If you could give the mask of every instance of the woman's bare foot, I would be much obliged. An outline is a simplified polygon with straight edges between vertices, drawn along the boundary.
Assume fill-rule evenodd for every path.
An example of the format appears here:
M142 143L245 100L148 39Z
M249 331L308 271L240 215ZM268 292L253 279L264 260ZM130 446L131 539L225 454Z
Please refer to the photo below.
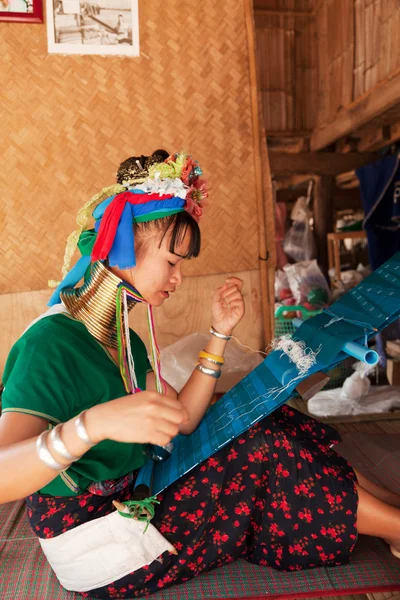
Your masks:
M400 542L398 541L396 545L392 544L390 544L390 550L391 552L395 557L400 559Z
M371 481L362 474L358 470L354 469L358 481L361 486L374 496L387 504L396 508L400 508L400 495L393 492L384 487L379 486Z

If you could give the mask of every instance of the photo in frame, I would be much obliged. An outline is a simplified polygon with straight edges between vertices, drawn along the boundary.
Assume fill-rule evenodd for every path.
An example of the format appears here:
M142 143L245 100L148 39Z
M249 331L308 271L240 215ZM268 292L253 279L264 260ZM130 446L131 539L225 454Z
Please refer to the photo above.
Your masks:
M13 22L39 23L43 23L43 9L42 0L0 0L0 21Z
M138 0L47 0L47 26L48 48L49 53L74 54L85 54L139 56L139 41Z

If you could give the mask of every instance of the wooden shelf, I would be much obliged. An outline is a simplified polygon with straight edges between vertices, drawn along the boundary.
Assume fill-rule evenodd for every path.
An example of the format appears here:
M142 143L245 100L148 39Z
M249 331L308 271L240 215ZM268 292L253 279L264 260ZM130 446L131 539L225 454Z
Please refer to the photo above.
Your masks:
M362 231L352 231L344 232L328 233L327 237L328 251L328 259L329 269L334 268L335 270L335 280L340 282L340 274L341 270L340 265L340 242L345 239L366 239L366 233L363 229Z

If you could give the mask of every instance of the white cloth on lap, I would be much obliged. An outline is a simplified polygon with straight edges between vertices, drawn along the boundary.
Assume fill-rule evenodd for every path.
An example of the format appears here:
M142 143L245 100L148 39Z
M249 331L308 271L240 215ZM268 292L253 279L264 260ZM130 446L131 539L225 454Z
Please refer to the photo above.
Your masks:
M56 537L48 539L39 539L42 548L46 557L62 586L68 590L78 592L85 592L107 585L140 568L151 563L165 551L175 552L174 548L158 531L150 522L145 533L147 522L123 517L116 511L108 515L85 523Z

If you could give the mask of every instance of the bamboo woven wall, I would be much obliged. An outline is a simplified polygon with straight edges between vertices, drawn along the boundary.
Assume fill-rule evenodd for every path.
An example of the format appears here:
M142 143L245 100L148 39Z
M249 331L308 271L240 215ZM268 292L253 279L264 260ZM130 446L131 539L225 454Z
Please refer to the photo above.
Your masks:
M311 129L314 123L314 118L316 99L316 59L314 50L315 44L315 23L312 17L311 2L304 0L286 0L286 2L271 0L255 1L256 10L255 14L258 50L257 54L263 105L263 113L267 134L272 132L303 131Z
M316 115L316 125L320 126L332 122L342 108L347 106L400 69L400 46L398 40L400 25L400 5L397 0L325 0L319 2L315 14L317 37L316 53L318 57L318 109Z
M0 294L45 289L48 279L59 276L66 237L75 227L77 209L100 188L113 182L119 162L134 153L147 153L158 147L188 150L198 159L206 174L210 185L209 209L203 220L203 250L200 258L188 264L187 274L207 274L258 269L258 236L248 46L245 22L244 2L235 0L221 2L188 0L184 3L153 0L139 3L141 57L137 58L47 55L45 25L1 23L0 48L0 101L2 109L0 168L1 228Z
M400 5L398 0L315 0L311 2L304 0L288 0L281 2L274 0L255 0L258 49L258 59L263 100L263 110L267 133L278 132L306 132L333 122L339 112L400 69L400 46L398 40L400 28Z
M159 344L163 347L195 331L206 331L209 325L212 293L228 274L243 278L246 314L236 333L243 343L259 349L270 341L272 333L272 297L275 246L271 182L265 145L260 174L260 149L261 129L258 114L251 0L229 0L217 5L211 0L186 0L184 15L180 2L139 1L141 58L47 55L45 26L1 23L0 99L2 110L0 169L0 235L0 325L4 334L0 346L0 374L10 347L31 320L43 312L49 295L47 279L59 276L66 237L75 227L76 212L92 194L113 181L119 162L135 152L147 153L158 147L188 150L198 159L206 174L210 189L209 208L202 220L203 248L201 257L187 265L185 281L180 292L155 314ZM146 339L145 321L135 312L132 326Z

